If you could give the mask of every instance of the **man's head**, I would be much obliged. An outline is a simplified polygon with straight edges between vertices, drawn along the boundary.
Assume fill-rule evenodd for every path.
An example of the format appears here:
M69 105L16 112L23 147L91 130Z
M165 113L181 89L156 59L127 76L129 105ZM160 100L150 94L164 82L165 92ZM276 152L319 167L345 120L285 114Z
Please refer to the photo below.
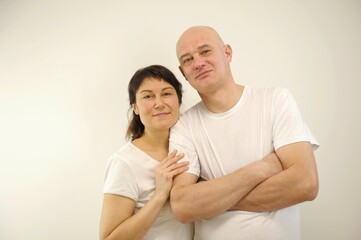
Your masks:
M212 28L207 26L195 26L186 30L180 37L176 46L177 57L180 64L180 69L183 75L196 90L201 94L214 91L219 88L223 84L230 80L233 80L229 65L232 59L232 49L228 44L224 45L223 41L216 31Z

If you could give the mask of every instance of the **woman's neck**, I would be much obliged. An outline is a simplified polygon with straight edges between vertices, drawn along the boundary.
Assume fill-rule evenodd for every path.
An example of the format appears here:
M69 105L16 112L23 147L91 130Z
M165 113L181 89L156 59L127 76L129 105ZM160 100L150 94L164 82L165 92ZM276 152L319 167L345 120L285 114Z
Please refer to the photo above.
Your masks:
M169 138L169 131L155 132L145 130L143 135L139 138L134 140L132 143L140 149L146 153L153 158L160 161L164 159L168 154Z

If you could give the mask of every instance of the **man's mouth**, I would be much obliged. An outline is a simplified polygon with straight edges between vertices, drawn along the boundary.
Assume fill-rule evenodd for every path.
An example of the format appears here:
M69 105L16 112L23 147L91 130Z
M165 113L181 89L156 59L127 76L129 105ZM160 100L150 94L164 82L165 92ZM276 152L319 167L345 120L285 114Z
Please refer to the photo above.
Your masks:
M207 70L200 73L201 74L196 75L196 79L201 79L207 76L211 71L212 70Z

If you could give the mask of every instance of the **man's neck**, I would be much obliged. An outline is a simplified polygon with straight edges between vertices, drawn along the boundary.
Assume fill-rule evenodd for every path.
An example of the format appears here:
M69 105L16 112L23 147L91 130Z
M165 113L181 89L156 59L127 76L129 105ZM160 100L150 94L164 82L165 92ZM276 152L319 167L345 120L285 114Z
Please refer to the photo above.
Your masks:
M234 107L241 97L244 89L244 86L240 85L234 83L234 84L227 85L226 87L217 90L213 92L204 94L200 94L203 103L207 109L209 111L215 113L222 113L227 111L233 107Z

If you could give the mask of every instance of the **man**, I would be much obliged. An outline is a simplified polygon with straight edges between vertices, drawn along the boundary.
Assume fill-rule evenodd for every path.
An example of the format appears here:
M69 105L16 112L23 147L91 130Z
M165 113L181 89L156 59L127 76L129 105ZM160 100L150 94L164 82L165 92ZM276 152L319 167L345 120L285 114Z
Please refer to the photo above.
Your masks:
M280 88L257 88L239 85L234 81L231 70L232 50L228 44L224 44L218 33L213 29L205 26L196 26L188 29L180 36L176 48L182 74L201 97L202 101L184 113L172 130L170 140L170 148L186 153L184 160L190 161L190 170L178 176L175 180L171 195L171 204L176 217L183 223L195 221L195 239L213 240L238 239L288 239L300 239L300 222L297 204L315 199L318 192L318 179L315 158L313 152L319 145L302 119L297 106L288 90ZM276 155L283 166L283 171L276 171L276 165L272 163ZM198 182L198 175L203 181Z

